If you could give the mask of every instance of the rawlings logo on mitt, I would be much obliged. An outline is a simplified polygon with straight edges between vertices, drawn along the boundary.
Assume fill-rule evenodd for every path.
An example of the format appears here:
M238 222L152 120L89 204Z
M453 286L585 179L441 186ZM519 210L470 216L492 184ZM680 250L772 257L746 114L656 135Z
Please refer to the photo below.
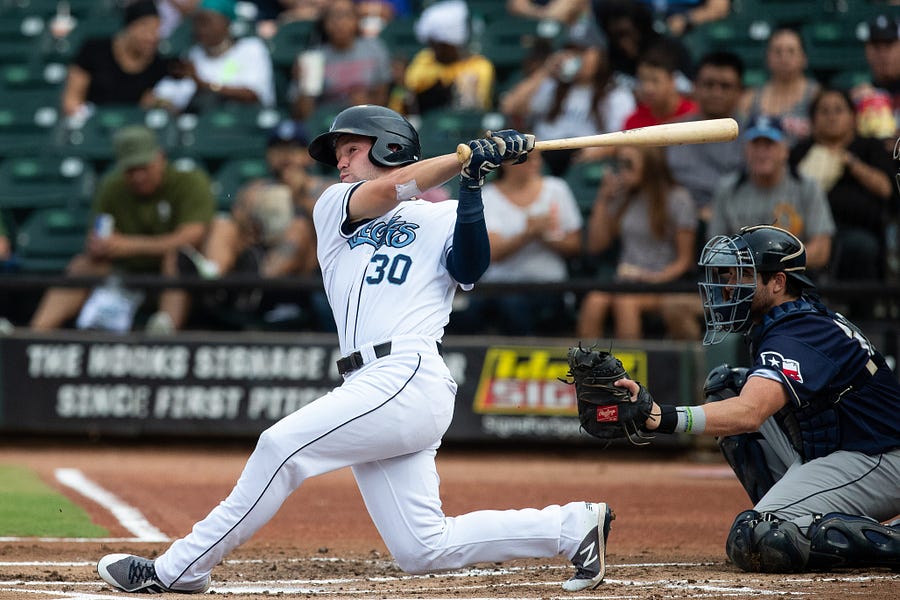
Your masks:
M653 399L642 385L636 401L632 401L631 394L627 388L613 385L617 380L629 377L620 360L609 352L597 350L593 347L586 349L579 345L568 350L568 379L564 381L575 386L579 418L582 428L592 436L607 441L624 438L637 445L646 445L652 437L645 435L644 424L651 413Z

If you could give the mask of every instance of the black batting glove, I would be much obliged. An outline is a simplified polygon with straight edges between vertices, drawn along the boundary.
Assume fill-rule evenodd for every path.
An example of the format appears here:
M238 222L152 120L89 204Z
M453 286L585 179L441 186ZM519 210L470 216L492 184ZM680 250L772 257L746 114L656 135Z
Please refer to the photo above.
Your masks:
M528 154L534 149L535 137L529 134L523 134L513 129L505 129L494 132L488 131L486 137L495 141L501 149L504 162L511 162L511 164L519 164L527 160Z
M465 144L472 150L469 158L462 164L460 181L462 186L470 188L483 186L487 175L497 169L503 161L503 154L505 150L505 145L502 139L498 142L493 139L484 138L472 140Z

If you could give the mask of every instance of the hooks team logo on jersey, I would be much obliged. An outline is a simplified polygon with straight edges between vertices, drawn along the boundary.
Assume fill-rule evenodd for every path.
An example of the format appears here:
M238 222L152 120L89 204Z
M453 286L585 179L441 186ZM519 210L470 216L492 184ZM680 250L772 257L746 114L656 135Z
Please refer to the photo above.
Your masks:
M369 244L377 249L386 246L394 248L402 248L412 243L416 237L415 230L419 228L417 224L401 220L399 215L395 215L388 222L380 221L374 221L364 226L348 240L349 247L354 248L363 244Z
M800 368L800 363L795 360L783 357L780 353L774 352L764 352L760 355L764 365L779 370L786 376L791 379L800 383L804 383Z

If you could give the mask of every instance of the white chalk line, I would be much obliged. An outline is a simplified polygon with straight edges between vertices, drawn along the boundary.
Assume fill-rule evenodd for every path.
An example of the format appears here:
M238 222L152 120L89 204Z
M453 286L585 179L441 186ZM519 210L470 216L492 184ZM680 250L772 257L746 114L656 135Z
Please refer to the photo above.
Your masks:
M55 470L55 478L61 483L73 489L111 512L123 527L133 534L137 540L148 542L167 542L171 539L149 522L138 509L128 504L107 490L85 477L80 470L72 468L59 468Z
M246 582L213 586L209 593L260 595L283 594L312 594L324 596L345 596L356 597L372 595L371 583L434 578L427 575L403 575L394 577L363 577L357 578L278 580ZM727 581L692 583L687 580L646 580L618 579L607 577L604 584L621 587L606 595L602 587L587 596L559 595L567 600L589 599L594 600L640 598L644 595L628 594L627 589L642 589L650 587L690 592L692 597L767 596L809 596L808 592L774 590ZM122 595L112 595L101 593L106 586L101 582L29 582L20 580L0 581L0 592L14 592L46 596L51 595L60 600L92 600L121 599ZM551 565L538 567L517 567L482 569L475 568L439 574L438 577L505 577L514 573L532 570L563 569L568 567ZM84 561L0 561L0 566L18 566L73 567L93 566L94 562ZM884 580L900 579L893 575L829 577L827 581L851 583ZM705 566L711 563L679 563L635 563L608 566L611 571L621 568L673 566ZM485 588L494 588L496 584L474 584L470 585L442 586L443 590L456 593L476 591ZM546 582L505 583L511 588L554 588L560 584L558 580ZM314 557L307 559L289 559L288 562L340 562L344 559ZM394 600L442 600L446 598L417 594L408 598L399 597ZM268 561L254 559L250 560L227 560L228 565L255 564ZM782 578L782 583L800 583L814 581L807 577ZM558 596L544 592L534 596L534 600ZM483 597L487 600L503 600L504 596L493 595ZM46 589L47 586L66 586L67 590ZM72 587L90 590L97 589L99 593L88 591L71 591ZM341 590L331 590L327 586L341 585ZM367 560L363 563L382 563L386 561ZM532 600L518 594L517 600ZM360 589L348 589L348 585L358 585ZM482 599L466 595L467 600Z

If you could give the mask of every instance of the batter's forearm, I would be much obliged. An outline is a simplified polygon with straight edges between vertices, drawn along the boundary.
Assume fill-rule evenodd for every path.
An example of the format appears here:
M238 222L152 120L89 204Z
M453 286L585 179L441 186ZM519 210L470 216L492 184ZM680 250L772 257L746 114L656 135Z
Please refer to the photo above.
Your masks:
M395 208L399 202L409 199L424 191L441 185L459 173L460 167L456 154L448 154L427 159L385 172L382 176L365 182L354 191L350 216L352 220L378 217Z

